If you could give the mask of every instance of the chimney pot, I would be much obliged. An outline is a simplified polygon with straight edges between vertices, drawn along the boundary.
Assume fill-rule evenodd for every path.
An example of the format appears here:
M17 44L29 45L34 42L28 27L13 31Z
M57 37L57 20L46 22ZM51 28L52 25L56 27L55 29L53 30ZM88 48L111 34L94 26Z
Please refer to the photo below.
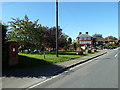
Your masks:
M79 32L79 35L83 33L81 32Z
M88 32L85 33L88 34Z

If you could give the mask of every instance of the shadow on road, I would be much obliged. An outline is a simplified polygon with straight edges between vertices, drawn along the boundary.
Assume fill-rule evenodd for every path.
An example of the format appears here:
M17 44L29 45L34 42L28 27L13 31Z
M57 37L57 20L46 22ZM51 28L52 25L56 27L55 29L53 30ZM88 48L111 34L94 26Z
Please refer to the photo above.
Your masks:
M2 76L5 77L3 76L8 77L17 77L21 78L26 77L38 77L36 78L40 77L44 77L43 76L47 77L51 77L51 76L55 75L57 70L64 68L65 67L63 67L56 65L53 64L43 60L31 58L24 56L19 56L19 64L17 66L10 68L4 69L2 72ZM45 65L47 66L42 66Z

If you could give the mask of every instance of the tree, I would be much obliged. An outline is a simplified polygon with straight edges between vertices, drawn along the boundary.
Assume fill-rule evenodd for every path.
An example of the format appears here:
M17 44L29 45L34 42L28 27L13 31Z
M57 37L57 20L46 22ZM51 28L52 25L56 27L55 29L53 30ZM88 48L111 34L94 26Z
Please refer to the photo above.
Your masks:
M16 41L18 42L20 47L24 50L24 49L28 49L28 53L29 51L29 49L39 49L45 51L45 48L55 48L56 44L56 27L50 27L52 28L45 27L40 24L38 24L38 20L33 21L35 22L29 20L29 19L26 14L23 19L17 18L11 18L13 19L9 22L10 26L10 31L8 33L8 39L11 41ZM67 45L68 41L66 40L68 40L68 36L66 34L62 33L62 30L59 26L58 33L58 47L61 48L62 48ZM73 41L69 40L69 44L70 43Z
M112 40L118 40L116 37L112 36L108 36L104 38L106 39L109 40L107 39Z
M63 35L66 37L64 41L64 44L61 44L65 47L62 47L66 50L70 50L70 47L72 42L72 38L67 35Z
M74 49L76 52L77 46L76 41L74 44Z
M52 48L54 49L56 45L56 27L50 27L52 28L48 28L46 31L45 39L46 45L47 47ZM66 34L62 33L62 30L59 26L58 33L58 46L59 48L63 48L67 43L67 40L68 36Z
M59 48L64 48L66 46L67 48L68 40L67 42L68 35L64 34L66 33L61 33L61 34L58 39L58 44Z
M54 49L56 44L55 45L56 42L55 37L56 39L55 35L56 37L56 28L54 27L49 28L47 29L45 35L46 33L45 38L45 42L47 43L47 47L52 48Z
M2 29L2 43L3 45L1 46L4 46L6 39L7 26L8 27L7 25L2 25L1 23Z
M19 42L20 46L25 49L28 49L29 52L29 49L34 47L34 48L38 49L42 49L41 48L43 45L44 39L44 35L45 31L47 28L48 27L44 27L40 24L38 24L38 20L33 21L35 22L29 20L29 19L26 14L24 18L25 19L13 18L12 17L12 21L8 22L10 23L10 28L11 26L9 33L8 31L9 35L9 40L15 41Z
M72 38L70 36L68 39L68 44L71 44L72 42Z
M99 34L95 33L93 36L93 38L103 38L102 35L103 34Z

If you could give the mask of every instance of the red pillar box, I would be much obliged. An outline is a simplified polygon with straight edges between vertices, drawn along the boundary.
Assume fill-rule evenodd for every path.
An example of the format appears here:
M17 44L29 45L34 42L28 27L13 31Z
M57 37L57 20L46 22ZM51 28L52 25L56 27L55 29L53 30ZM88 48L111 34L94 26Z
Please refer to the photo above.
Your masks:
M9 45L9 62L8 62L10 66L18 64L18 46L16 42L10 42Z

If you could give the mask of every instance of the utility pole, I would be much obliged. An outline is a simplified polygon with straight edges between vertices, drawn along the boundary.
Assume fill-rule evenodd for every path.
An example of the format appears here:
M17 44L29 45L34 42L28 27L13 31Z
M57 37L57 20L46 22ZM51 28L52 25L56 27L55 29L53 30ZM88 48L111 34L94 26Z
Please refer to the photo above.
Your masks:
M56 57L58 57L58 0L56 0Z

